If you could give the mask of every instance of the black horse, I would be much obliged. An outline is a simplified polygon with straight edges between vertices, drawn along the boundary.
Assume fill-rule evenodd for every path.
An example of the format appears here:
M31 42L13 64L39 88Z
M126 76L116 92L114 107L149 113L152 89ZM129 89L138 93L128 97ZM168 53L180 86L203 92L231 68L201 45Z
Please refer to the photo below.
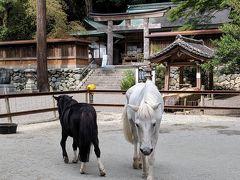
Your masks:
M90 148L93 144L95 153L97 157L99 171L101 176L105 176L105 170L103 165L100 159L100 153L98 136L97 117L96 112L93 106L89 104L85 103L79 103L71 97L67 95L61 95L57 97L53 96L57 101L59 116L60 121L62 129L62 138L60 144L62 148L63 158L65 163L69 162L68 156L66 150L66 141L68 136L73 137L73 143L72 145L74 153L73 163L77 163L78 159L80 159L81 163L80 169L80 173L83 174L85 173L85 163L89 161ZM77 148L79 148L79 156L77 156Z

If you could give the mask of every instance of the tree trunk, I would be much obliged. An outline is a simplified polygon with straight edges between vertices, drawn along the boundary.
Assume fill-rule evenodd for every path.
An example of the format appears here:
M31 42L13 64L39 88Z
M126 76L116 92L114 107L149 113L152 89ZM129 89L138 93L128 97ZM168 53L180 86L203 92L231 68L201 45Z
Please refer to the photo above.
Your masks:
M47 92L49 91L48 78L47 59L47 51L46 32L46 0L37 0L37 85L40 92Z

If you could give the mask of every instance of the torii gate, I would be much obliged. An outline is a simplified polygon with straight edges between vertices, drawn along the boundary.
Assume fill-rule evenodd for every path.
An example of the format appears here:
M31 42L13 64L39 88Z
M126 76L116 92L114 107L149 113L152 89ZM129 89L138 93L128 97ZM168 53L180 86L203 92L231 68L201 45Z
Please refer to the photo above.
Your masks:
M91 17L96 21L107 21L108 23L108 28L106 29L99 28L98 31L105 32L107 33L107 46L108 64L112 65L113 63L113 32L116 31L125 31L130 30L143 29L144 49L144 59L148 59L149 57L149 38L145 37L149 35L149 29L160 28L161 28L161 24L149 24L149 18L157 17L161 17L164 15L168 8L165 8L161 9L145 12L125 13L113 13L109 14L95 13L90 13L90 17ZM135 26L131 25L131 19L144 19L144 21L143 25L137 26ZM118 21L120 20L125 20L125 23L126 22L124 27L120 27L115 25L113 25L113 21Z

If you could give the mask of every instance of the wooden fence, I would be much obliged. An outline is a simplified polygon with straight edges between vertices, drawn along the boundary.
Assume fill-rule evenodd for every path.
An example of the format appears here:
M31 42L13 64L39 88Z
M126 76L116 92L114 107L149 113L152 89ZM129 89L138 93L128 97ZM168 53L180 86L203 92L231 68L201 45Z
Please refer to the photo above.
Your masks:
M64 91L58 92L36 93L25 93L17 94L19 93L11 94L0 95L0 99L5 105L6 112L0 112L0 118L8 118L8 122L12 122L12 116L19 116L39 113L55 111L57 110L54 100L52 102L51 107L43 108L37 108L29 110L23 111L20 110L12 112L10 106L11 108L11 99L18 98L25 98L47 96L51 99L54 95L69 94L67 95L73 94L84 95L83 101L91 104L96 107L98 106L113 107L123 107L125 103L94 103L94 96L98 94L104 95L105 94L111 95L116 94L124 94L126 91L114 90L95 90L91 91L85 90L80 90L76 91ZM193 96L200 95L200 102L196 105L187 105L185 98L183 104L179 104L165 105L165 110L170 109L179 109L183 110L192 109L207 110L205 109L228 110L240 110L240 106L230 106L228 105L224 106L214 105L209 106L204 103L204 97L208 96L214 102L214 98L218 96L233 96L240 95L240 91L218 91L207 90L203 91L160 91L163 96L165 97L170 94L192 94ZM166 98L165 101L166 104Z

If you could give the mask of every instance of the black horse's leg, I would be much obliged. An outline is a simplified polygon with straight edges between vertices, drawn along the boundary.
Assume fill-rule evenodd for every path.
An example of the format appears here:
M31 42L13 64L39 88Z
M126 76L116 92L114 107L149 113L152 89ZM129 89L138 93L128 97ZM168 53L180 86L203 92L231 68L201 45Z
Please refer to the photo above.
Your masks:
M99 172L100 172L100 176L105 176L106 174L106 172L104 166L101 161L100 158L100 154L99 141L97 136L96 139L95 137L93 141L94 151L97 157Z
M68 135L66 135L62 130L62 138L60 144L62 148L63 158L65 163L68 163L69 161L68 156L66 150L66 142Z
M77 143L75 139L73 137L73 141L72 148L73 146L74 157L72 161L72 163L77 163L78 161L77 148Z

